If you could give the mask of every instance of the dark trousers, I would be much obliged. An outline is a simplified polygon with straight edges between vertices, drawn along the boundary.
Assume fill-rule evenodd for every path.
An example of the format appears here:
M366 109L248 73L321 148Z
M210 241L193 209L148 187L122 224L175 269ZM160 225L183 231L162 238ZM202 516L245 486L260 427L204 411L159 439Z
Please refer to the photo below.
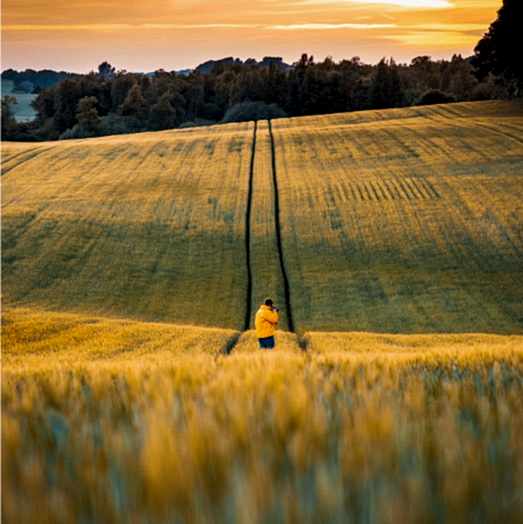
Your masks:
M269 337L260 338L258 339L261 350L262 349L273 349L275 346L275 341L274 336Z

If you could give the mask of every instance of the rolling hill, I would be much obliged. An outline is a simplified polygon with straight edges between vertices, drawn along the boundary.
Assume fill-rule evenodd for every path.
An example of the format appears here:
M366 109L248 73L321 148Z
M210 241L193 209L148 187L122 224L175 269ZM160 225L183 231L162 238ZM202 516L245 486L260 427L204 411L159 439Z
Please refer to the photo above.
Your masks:
M458 521L521 522L523 396L523 107L521 103L487 102L291 119L53 143L2 145L3 284L2 343L2 518L11 522L361 522L426 522L453 518ZM259 352L251 321L256 306L269 293L281 304L283 315L275 352Z
M523 333L523 229L523 105L516 102L481 102L287 119L264 122L37 144L3 143L3 297L7 305L156 321L242 329L250 327L253 310L266 294L275 296L284 311L283 328L298 331L361 331L407 333L444 332Z

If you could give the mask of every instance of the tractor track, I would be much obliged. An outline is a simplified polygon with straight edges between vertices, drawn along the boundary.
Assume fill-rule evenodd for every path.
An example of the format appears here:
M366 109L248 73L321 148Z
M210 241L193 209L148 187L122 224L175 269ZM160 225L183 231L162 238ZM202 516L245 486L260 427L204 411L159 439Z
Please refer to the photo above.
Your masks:
M3 168L1 172L1 176L4 176L29 161L44 153L53 150L58 146L52 146L47 148L41 147L37 147L23 152L15 155L6 161L7 162L23 156L23 158L14 165ZM30 156L24 156L28 154Z
M251 226L252 204L254 169L256 150L257 129L258 125L256 120L254 124L249 171L248 189L247 198L247 204L245 218L245 249L247 276L246 305L243 330L245 331L249 330L251 324L252 306L252 298L253 281L251 255Z
M295 331L291 302L290 284L285 263L281 231L281 219L279 193L277 173L276 160L275 143L271 120L268 120L268 125L271 150L271 162L274 193L274 209L275 231L277 248L280 268L283 280L285 304L288 323L288 330L294 333Z
M254 186L254 178L258 124L255 120L252 140L247 191L247 200L245 216L245 254L247 278L245 314L242 331L234 335L226 344L222 352L227 355L234 351L244 332L248 331L251 326L253 291L253 276L251 250L251 227L252 205ZM275 233L279 264L282 277L288 327L288 331L295 332L290 295L290 285L284 259L281 229L280 206L276 162L275 143L272 128L272 123L268 119L268 127L270 140L271 160L271 172L274 195L274 211Z

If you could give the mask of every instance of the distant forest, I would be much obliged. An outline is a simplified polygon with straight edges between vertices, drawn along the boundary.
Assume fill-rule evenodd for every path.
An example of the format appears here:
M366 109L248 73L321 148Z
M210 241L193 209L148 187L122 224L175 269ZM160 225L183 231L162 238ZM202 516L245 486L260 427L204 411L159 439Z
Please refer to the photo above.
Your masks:
M473 56L467 59L455 54L451 60L433 60L427 56L416 57L408 64L396 64L393 59L383 59L376 65L365 64L358 57L337 62L328 57L319 63L305 53L295 64L288 65L278 58L267 57L263 61L228 59L206 62L192 71L168 72L161 70L147 74L117 71L107 62L100 64L97 71L86 75L76 75L65 73L4 71L2 78L10 79L28 91L33 85L38 95L34 103L37 119L29 123L17 123L12 116L13 97L2 97L2 139L31 141L89 137L124 133L260 119L399 107L415 105L516 97L523 92L523 66L517 51L522 48L523 3L518 0L504 0L497 19L477 45Z

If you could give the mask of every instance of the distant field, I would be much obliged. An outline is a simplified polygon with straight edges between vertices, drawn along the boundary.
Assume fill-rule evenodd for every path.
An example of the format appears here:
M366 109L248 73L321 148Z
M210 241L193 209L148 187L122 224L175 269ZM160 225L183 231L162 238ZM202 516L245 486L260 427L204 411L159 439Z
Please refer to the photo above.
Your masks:
M36 99L37 95L25 93L13 93L14 83L9 80L2 80L2 96L10 95L16 98L17 102L13 107L14 116L16 121L21 122L28 122L33 120L36 116L36 112L30 104Z
M245 218L253 124L243 124L206 129L136 135L93 140L25 145L3 144L3 281L6 301L63 310L205 325L240 328L244 323L246 288Z
M281 188L283 240L292 293L292 303L299 330L347 330L410 333L435 332L523 332L523 126L523 104L487 102L280 120L274 122L277 170Z
M507 102L484 102L278 120L273 122L272 136L266 123L234 125L63 142L3 145L3 226L4 294L6 303L121 317L242 329L252 324L252 313L265 295L273 295L283 308L282 329L289 329L288 315L293 314L295 330L394 332L398 333L453 332L523 333L523 104Z

